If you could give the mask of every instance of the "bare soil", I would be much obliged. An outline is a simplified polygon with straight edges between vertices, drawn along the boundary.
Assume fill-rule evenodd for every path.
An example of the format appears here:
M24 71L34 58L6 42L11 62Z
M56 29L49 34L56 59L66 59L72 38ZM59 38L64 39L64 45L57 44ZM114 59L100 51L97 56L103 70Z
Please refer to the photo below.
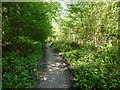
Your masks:
M53 49L47 44L46 47L45 54L43 60L41 61L42 65L42 76L40 78L40 83L38 87L39 88L70 88L71 86L71 74L69 70L68 66L64 59L62 58L61 53L57 52Z

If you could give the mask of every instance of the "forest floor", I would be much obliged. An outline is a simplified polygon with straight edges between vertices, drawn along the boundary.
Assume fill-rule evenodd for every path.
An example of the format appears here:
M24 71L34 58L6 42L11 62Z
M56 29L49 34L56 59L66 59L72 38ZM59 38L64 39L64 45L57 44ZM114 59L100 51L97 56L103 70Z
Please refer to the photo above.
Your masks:
M40 78L40 83L38 87L39 88L70 88L72 84L71 82L71 78L72 76L69 70L68 65L64 59L62 57L59 52L56 51L49 46L49 44L46 44L46 49L44 54L45 54L43 59L41 60L42 66L42 76Z

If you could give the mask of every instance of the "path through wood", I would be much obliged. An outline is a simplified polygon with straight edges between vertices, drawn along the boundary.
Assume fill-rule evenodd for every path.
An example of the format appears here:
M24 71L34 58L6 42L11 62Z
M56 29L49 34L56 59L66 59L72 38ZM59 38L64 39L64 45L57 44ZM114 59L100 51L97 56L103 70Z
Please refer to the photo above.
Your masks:
M42 63L42 69L43 75L41 77L40 82L40 86L39 84L38 88L70 88L71 86L71 81L70 79L71 75L67 65L63 59L61 55L60 57L60 53L56 52L47 44L45 52L45 54L44 58L41 63Z

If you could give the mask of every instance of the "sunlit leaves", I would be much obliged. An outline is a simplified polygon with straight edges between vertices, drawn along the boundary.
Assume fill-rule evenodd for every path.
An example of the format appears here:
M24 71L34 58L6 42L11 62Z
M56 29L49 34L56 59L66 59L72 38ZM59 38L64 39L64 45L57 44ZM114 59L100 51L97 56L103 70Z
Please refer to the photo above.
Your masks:
M34 82L40 74L39 73L40 68L40 64L38 61L41 57L42 53L42 49L44 46L44 42L47 38L48 36L52 34L52 29L51 20L55 14L58 9L57 8L59 4L60 3L50 2L38 2L40 3L32 2L3 2L2 5L3 6L2 11L2 30L3 38L2 36L3 56L3 88L31 88L35 87Z
M99 46L101 45L106 46L104 45L108 45L111 43L107 43L107 41L114 41L116 40L112 38L108 38L112 32L117 33L118 29L117 26L118 28L117 20L118 16L117 3L111 2L79 2L81 3L69 4L68 5L68 15L66 16L66 20L61 20L61 32L63 32L63 35L70 38L66 38L66 40L70 40L74 41L78 43L82 41L85 43L89 43L90 40L95 46ZM111 45L115 45L115 43L117 44L117 42L115 42L113 44L112 42ZM101 43L98 43L99 42Z
M104 89L119 88L119 74L118 72L120 67L117 65L119 65L118 52L118 44L117 42L119 41L118 37L118 16L117 3L113 2L79 2L81 3L69 4L68 5L68 14L65 19L61 19L61 23L60 24L62 36L59 35L59 34L55 37L59 39L53 39L53 43L52 46L63 52L63 55L65 59L69 62L72 70L73 71L75 80L77 81L76 86L79 87L84 90L85 89L97 89L99 88ZM74 42L75 43L79 46L71 47L72 46L70 42ZM116 75L117 77L114 76Z

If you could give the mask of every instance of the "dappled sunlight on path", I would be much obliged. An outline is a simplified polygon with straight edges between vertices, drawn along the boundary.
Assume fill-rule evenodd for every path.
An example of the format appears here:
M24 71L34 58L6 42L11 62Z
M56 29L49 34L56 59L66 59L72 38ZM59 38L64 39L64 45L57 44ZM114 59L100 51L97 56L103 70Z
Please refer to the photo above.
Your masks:
M46 51L45 55L46 54L43 61L42 60L43 70L43 75L39 78L41 79L40 82L40 86L39 84L38 88L70 88L71 83L70 82L70 78L71 76L66 63L62 60L64 59L62 58L60 53L57 53L53 52L53 51L49 46L48 44L46 50Z

